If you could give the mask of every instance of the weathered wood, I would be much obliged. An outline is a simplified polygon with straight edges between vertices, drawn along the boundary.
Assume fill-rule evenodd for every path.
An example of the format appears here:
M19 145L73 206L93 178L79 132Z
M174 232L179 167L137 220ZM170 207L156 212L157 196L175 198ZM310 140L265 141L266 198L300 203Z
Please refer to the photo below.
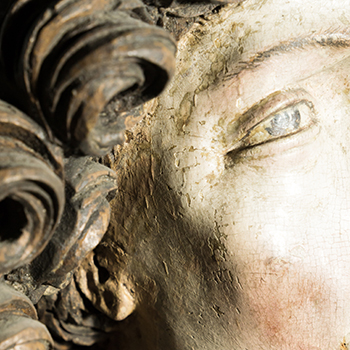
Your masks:
M51 2L51 6L36 0L17 0L7 15L2 28L1 43L2 61L8 72L9 80L16 82L16 86L28 95L28 110L34 110L65 144L78 149L86 154L100 156L105 154L114 145L123 142L123 133L125 129L125 119L123 113L158 95L163 89L173 73L175 45L170 35L162 29L132 18L126 12L118 11L121 1L91 0L63 0Z
M227 0L217 1L219 0L211 1L177 1L179 0L170 1L158 0L157 3L170 3L165 7L163 11L174 16L187 18L191 18L210 13L213 9L219 5L230 3L238 3L243 0Z
M89 346L106 338L109 332L116 328L116 323L92 307L92 306L81 294L77 287L74 279L72 279L70 284L58 294L43 297L38 304L38 310L39 320L45 324L49 329L52 335L62 343L73 343L79 345Z
M1 282L0 287L0 350L14 349L39 350L47 350L51 348L52 343L52 339L48 331L44 325L37 321L37 316L35 308L27 297Z
M241 0L202 0L197 1L189 0L143 0L146 4L164 8L171 7L175 8L176 7L184 6L190 7L190 6L194 7L198 5L203 6L203 4L213 3L214 4L220 4L237 3L241 1Z
M65 168L66 172L66 204L64 213L60 224L45 250L31 265L31 272L38 284L43 283L59 288L66 285L75 269L91 250L95 248L102 238L106 231L110 220L110 208L109 203L106 198L111 191L115 190L117 186L115 173L110 169L85 157L72 157L66 160Z
M62 213L64 204L63 163L61 151L49 142L45 133L38 125L18 110L4 102L0 101L0 247L0 274L7 272L32 260L41 252L51 237Z
M0 349L49 349L52 340L45 327L37 321L33 305L44 295L38 305L40 321L48 325L55 336L64 341L86 346L94 344L115 327L115 320L121 320L133 311L133 303L116 311L108 305L111 293L119 299L119 285L126 289L126 284L115 276L111 277L92 252L104 235L110 219L110 208L107 198L117 186L115 172L79 154L102 156L114 146L124 141L124 131L140 119L139 105L160 94L174 73L175 40L161 26L172 32L178 37L188 29L198 16L203 16L225 2L239 2L239 0L216 1L126 0L3 0L0 6L1 31L0 36L0 75L3 79L0 89L0 98L4 98L25 111L30 118L7 103L0 102L0 271L16 290L0 283ZM72 279L72 275L83 259L85 272ZM92 272L88 284L84 274ZM63 152L67 157L63 166ZM28 294L29 299L18 291ZM129 301L124 299L115 304Z

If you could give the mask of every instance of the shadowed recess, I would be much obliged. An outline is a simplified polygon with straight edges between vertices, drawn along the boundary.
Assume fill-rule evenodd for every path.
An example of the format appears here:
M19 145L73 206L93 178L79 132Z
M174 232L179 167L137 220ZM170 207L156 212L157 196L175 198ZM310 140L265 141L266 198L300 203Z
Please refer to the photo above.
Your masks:
M21 235L23 230L27 224L27 219L25 214L24 209L21 203L11 198L6 198L0 202L0 244L7 241L10 242L16 241Z

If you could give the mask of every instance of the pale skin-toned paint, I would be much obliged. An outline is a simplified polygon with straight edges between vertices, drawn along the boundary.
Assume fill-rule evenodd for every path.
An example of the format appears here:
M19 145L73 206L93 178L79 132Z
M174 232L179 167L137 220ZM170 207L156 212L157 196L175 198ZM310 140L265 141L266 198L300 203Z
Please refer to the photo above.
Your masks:
M248 0L241 6L227 8L206 23L197 26L179 43L178 68L175 80L159 100L149 126L153 172L151 182L154 189L147 194L145 207L131 213L122 226L132 233L135 242L125 272L134 283L138 301L136 308L145 349L178 349L239 350L243 349L333 350L340 349L350 329L350 33L350 3L346 1L305 0L301 1L273 0L262 1ZM301 120L300 126L282 136L270 136L264 131L258 136L257 125L269 124L276 114L289 108L298 108ZM270 50L270 55L261 54Z

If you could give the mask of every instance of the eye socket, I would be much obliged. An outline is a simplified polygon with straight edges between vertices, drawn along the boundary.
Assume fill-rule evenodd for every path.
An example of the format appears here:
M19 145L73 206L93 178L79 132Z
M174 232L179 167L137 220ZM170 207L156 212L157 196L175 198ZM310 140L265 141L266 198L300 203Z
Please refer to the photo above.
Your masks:
M283 109L266 118L261 122L247 131L245 136L241 140L240 148L244 148L256 146L264 143L269 142L293 135L314 124L314 115L312 103L307 101L303 101Z
M223 151L227 161L227 166L232 166L240 160L261 159L279 154L292 149L298 148L313 141L319 135L321 128L315 112L312 96L302 89L274 92L250 108L244 113L235 117L228 123L224 139L224 143L226 146Z

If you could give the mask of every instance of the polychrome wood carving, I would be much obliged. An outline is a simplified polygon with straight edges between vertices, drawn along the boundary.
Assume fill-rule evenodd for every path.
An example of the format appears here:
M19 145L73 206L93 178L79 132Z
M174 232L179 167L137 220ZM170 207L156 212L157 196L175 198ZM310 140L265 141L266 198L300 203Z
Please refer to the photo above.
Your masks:
M236 1L206 1L196 3L181 1L121 0L3 0L0 5L0 229L0 349L69 349L79 345L100 347L107 334L117 332L118 322L132 313L136 306L132 286L116 276L116 286L110 290L104 286L111 274L100 263L94 251L107 231L111 216L110 201L116 190L122 191L117 172L102 164L98 157L107 155L112 160L114 146L130 140L123 134L142 118L142 105L162 92L174 74L175 66L176 40L187 31L198 18L218 9L222 4ZM124 309L108 317L108 306L115 297ZM90 271L96 284L88 284L86 275ZM99 306L96 294L102 298Z

